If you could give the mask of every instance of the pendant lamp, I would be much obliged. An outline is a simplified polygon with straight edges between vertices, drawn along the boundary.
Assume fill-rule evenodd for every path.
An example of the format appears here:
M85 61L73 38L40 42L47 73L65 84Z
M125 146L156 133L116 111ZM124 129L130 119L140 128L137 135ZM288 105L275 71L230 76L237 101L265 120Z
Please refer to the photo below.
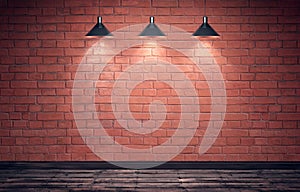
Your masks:
M165 36L165 35L154 22L154 16L151 16L150 18L150 22L146 27L139 35L140 36ZM150 7L152 10L152 0L150 0Z
M158 27L154 22L154 18L152 15L150 18L150 22L146 27L139 35L140 36L165 36L165 35Z
M110 32L105 26L102 22L102 17L100 16L98 16L96 25L85 35L89 37L94 36L112 36L112 34ZM100 5L100 0L99 1L99 7ZM100 15L100 10L99 13Z
M204 0L204 11L203 22L201 26L193 33L193 36L195 36L208 37L213 36L219 36L219 35L208 23L208 17L206 15L206 0Z

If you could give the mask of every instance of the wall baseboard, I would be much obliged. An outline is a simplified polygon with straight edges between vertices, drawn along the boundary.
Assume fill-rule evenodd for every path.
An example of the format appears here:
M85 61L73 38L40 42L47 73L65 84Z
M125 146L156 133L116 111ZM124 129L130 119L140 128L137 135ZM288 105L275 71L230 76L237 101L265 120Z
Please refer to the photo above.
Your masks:
M234 161L226 162L218 162L220 161L212 162L207 162L175 161L171 161L149 169L223 169L238 170L261 169L300 169L300 162L263 162L259 161L257 162L253 161L249 162L232 162ZM107 162L101 161L48 161L50 162L44 161L2 161L0 164L0 170L3 169L125 169L116 166ZM128 164L152 164L152 162L121 162Z

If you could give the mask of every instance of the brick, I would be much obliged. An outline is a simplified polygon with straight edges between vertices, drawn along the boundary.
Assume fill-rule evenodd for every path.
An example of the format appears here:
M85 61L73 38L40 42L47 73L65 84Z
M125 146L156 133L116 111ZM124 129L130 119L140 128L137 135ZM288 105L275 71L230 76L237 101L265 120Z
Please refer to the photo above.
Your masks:
M273 16L256 16L254 17L250 17L249 19L249 23L256 23L254 24L261 23L265 23L269 24L273 23L277 23L277 18Z
M300 84L299 82L289 81L285 81L287 82L278 82L278 87L281 88L285 89L288 88L299 88Z
M277 72L277 70L275 66L265 65L253 65L255 66L250 66L250 70L248 71L253 72L270 72L268 73L273 72Z
M270 25L269 26L269 32L282 32L283 30L283 25L280 25L272 24Z
M4 81L0 82L0 87L3 88L9 88L10 86L9 85L9 81ZM9 90L2 90L3 93L9 93Z
M299 54L299 49L279 49L278 52L278 56L298 56Z
M35 81L11 81L11 87L14 88L37 88L37 82Z
M274 104L276 103L276 99L271 97L254 97L256 98L251 98L250 101L252 104Z
M47 120L45 121L54 120L64 120L64 115L63 113L55 112L43 112L45 113L40 113L37 115L37 119L40 120Z
M297 33L279 33L278 36L278 40L299 40L299 34Z
M222 50L222 56L230 56L228 57L233 56L244 56L248 55L248 50L246 49L226 49Z
M0 55L3 56L8 56L8 50L4 49L0 49Z
M248 147L242 146L227 146L222 148L223 153L228 154L239 154L248 153Z
M85 51L86 50L84 50L81 48L69 48L71 49L66 49L65 52L65 56L83 56Z
M155 0L152 2L152 6L155 7L178 7L178 2L171 0Z
M230 65L223 65L222 68L222 72L227 73L236 73L236 72L240 73L247 72L249 71L249 67L248 66L240 65L232 65L228 64Z
M34 16L26 16L22 15L21 17L19 16L10 16L9 19L9 23L19 24L23 24L36 23L36 17Z
M60 39L64 39L64 33L60 32L45 32L43 33L38 33L38 39L43 39L47 40L52 39L56 40ZM53 47L55 47L54 45ZM56 46L56 43L55 44Z
M255 75L252 73L253 74L249 73L244 73L246 74L241 74L241 80L245 80L243 81L250 80L254 80L255 79Z
M296 65L286 65L282 66L284 65L279 65L278 67L278 71L283 72L291 72L295 73L300 71L300 68Z
M239 7L237 8L244 7L249 7L249 2L244 0L235 1L233 0L229 0L231 1L221 2L224 4L221 4L225 7Z
M66 0L65 5L67 7L92 7L99 6L99 2L98 1L88 0L83 1L79 0Z
M278 86L277 87L277 82L275 81L253 81L252 83L251 81L250 87L256 89L265 89L270 88L268 89L273 88L277 88Z
M38 97L37 101L39 102L37 103L45 104L55 103L54 104L64 103L64 99L63 97L51 96L40 96L41 97Z
M300 116L300 114L290 113L280 113L278 114L277 115L277 120L297 120L295 121L299 120Z
M41 88L65 88L65 82L61 81L39 81L38 83L38 87Z
M78 47L76 48L80 47L84 47L84 42L82 41L71 41L71 47Z
M56 56L58 57L63 55L63 49L59 48L41 48L37 49L37 56Z
M72 16L66 16L65 18L65 22L68 23L82 23L95 21L95 17L91 16L84 15L84 16L79 15L76 15Z
M121 1L119 0L111 0L109 1L100 1L100 6L104 6L105 7L107 6L112 7L116 7L121 5L121 3L120 5ZM130 1L128 0L126 1L122 1L122 5L123 6L125 6L127 2L130 3Z
M148 7L150 6L150 2L146 1L132 0L122 0L122 6L135 7Z
M251 35L250 33L249 39L252 40L265 40L263 41L270 40L276 40L276 36L275 34L265 33L252 33Z
M286 147L282 146L271 146L273 147L268 146L263 146L262 148L262 152L264 153L277 154L284 153L282 152L286 151Z
M298 104L300 102L299 99L300 98L294 97L280 97L282 98L278 98L278 104L286 104L284 105L289 104ZM284 106L282 107L286 107L288 106ZM292 106L295 107L295 106L296 105Z
M35 97L29 96L26 97L20 96L16 97L10 97L10 103L15 104L34 104L35 102Z
M65 2L61 2L60 0L54 0L50 2L48 1L37 1L36 4L37 2L37 7L47 7L45 8L54 7L63 7L64 3Z
M239 137L227 137L226 140L226 144L229 145L236 145L234 146L239 145L241 144L241 138Z
M15 49L10 49L9 51L9 55L14 56L30 56L31 54L30 49L20 48L13 48Z
M58 65L53 64L49 65L38 65L37 67L37 71L40 72L63 72L64 70L64 66L62 65Z
M156 16L155 19L157 23L168 23L177 24L175 23L182 24L191 24L193 23L188 17L184 16L172 16L168 17L164 16Z
M228 81L226 84L226 88L229 89L245 89L250 88L250 83L247 81Z
M253 49L249 50L249 55L252 56L256 56L265 57L270 56L272 55L272 51L269 49Z
M274 73L258 73L255 75L255 79L258 80L277 80L277 81L282 79L282 74ZM273 81L273 82L271 83L276 84L278 83Z
M227 113L225 117L226 120L246 120L248 118L247 114L237 113Z
M195 3L192 1L186 0L182 0L177 3L179 3L179 7L194 7Z
M245 23L250 19L246 16L240 16L238 17L234 16L230 16L231 14L229 13L227 17L222 18L222 22L228 24L234 24Z
M128 23L140 23L144 21L145 21L142 17L130 16L125 16L125 22Z

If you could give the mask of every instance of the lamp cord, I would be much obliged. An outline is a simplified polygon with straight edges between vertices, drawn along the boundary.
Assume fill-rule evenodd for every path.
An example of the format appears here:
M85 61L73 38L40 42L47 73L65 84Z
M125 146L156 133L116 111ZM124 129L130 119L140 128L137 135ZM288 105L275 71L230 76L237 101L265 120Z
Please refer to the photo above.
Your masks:
M206 0L204 0L204 16L206 16Z
M100 0L99 0L98 5L99 3L98 16L100 16Z

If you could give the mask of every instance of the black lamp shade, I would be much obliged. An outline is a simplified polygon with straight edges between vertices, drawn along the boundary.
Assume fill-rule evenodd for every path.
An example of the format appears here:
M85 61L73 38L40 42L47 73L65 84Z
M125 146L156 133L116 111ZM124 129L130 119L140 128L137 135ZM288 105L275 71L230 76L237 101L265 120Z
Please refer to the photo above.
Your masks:
M102 17L100 16L99 15L98 20L97 24L85 35L88 36L112 36L112 34L110 32L105 26L102 22Z
M193 33L193 36L201 36L205 37L210 36L219 36L219 35L208 23L208 19L205 15L203 18L203 22L201 26Z
M154 22L154 18L152 15L150 18L150 22L146 27L139 35L140 36L165 36L165 35L158 27Z

